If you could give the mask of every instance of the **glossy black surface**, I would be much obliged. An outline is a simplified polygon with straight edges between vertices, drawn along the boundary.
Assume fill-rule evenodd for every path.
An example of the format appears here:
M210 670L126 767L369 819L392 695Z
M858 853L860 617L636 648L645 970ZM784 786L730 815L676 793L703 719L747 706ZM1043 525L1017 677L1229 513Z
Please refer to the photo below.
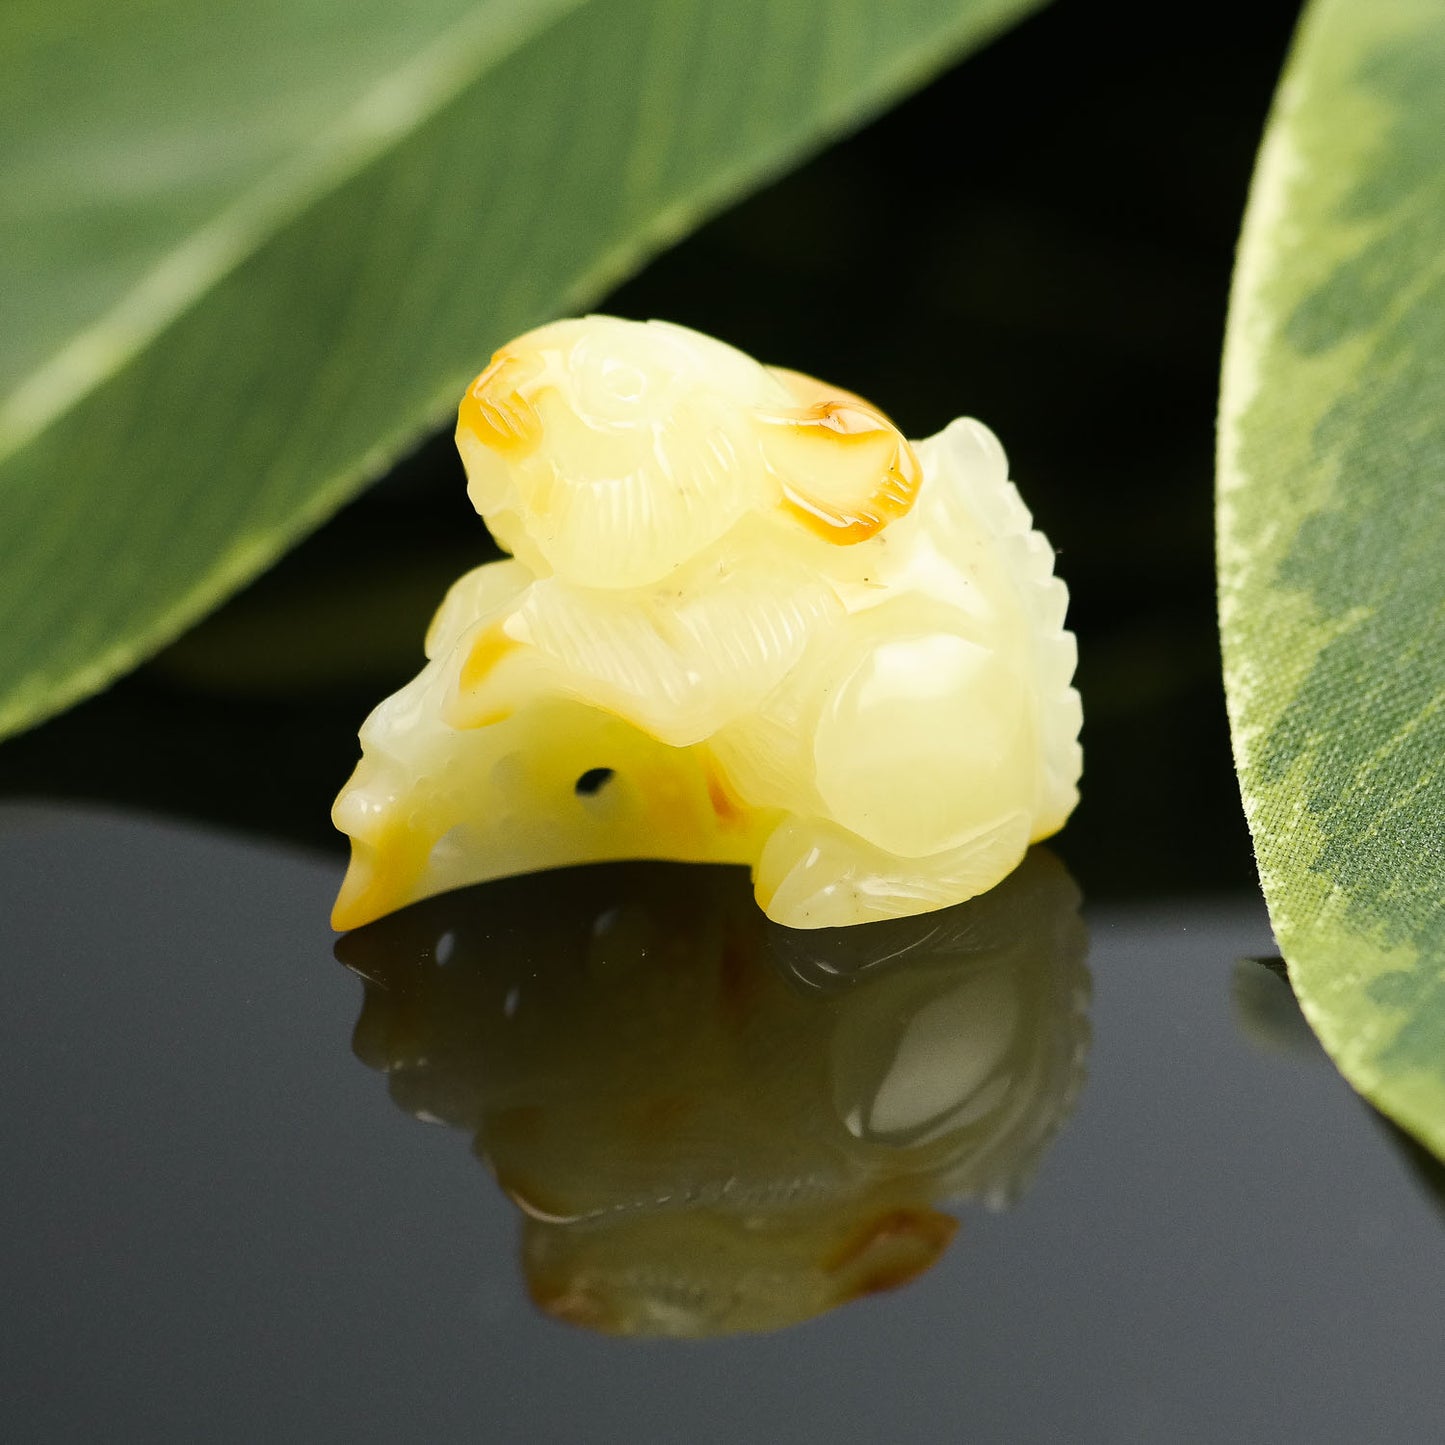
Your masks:
M1439 1367L1445 1248L1439 1208L1391 1137L1307 1044L1275 975L1238 959L1271 949L1262 909L1251 899L1089 911L1092 1044L1082 1096L1011 1212L964 1205L958 1238L920 1278L780 1332L698 1341L618 1339L548 1317L527 1299L518 1263L520 1217L470 1150L468 1133L407 1117L351 1045L367 984L334 960L325 913L340 870L330 863L132 816L9 806L0 813L0 893L6 998L0 1054L0 1149L7 1175L0 1201L0 1389L10 1439L665 1441L1426 1441L1438 1438L1445 1383ZM482 970L502 956L524 986L534 965L485 930L446 966ZM811 993L795 979L779 1006L806 1034ZM428 963L393 952L402 973ZM565 1012L567 992L537 995Z

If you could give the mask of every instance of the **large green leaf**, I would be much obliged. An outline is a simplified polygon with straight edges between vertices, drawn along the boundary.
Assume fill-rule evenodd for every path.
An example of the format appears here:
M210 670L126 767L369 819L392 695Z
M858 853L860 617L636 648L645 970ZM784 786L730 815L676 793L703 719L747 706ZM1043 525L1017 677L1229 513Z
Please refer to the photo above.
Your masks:
M0 189L0 286L9 314L0 332L0 417L0 735L41 719L135 663L260 569L448 413L468 378L505 337L560 311L581 308L709 211L915 85L1041 0L406 0L13 0L0 18L0 131L8 155ZM876 196L876 223L906 232L918 222L903 194Z
M1271 916L1305 1014L1336 1062L1358 1088L1437 1151L1445 1151L1445 6L1434 0L1315 0L1302 24L1260 158L1244 230L1226 347L1220 436L1219 519L1220 606L1231 719L1243 791Z

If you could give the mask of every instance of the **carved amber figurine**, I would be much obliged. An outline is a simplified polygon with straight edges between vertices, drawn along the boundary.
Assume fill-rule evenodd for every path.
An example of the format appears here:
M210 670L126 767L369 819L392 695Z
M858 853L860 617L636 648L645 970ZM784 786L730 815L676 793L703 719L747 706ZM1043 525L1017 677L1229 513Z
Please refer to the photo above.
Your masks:
M1072 811L1081 764L1074 638L1063 626L1067 597L991 432L969 419L915 444L865 400L807 377L764 366L725 344L672 324L593 317L547 325L505 346L465 394L456 431L472 501L511 558L477 567L452 586L426 636L427 667L362 725L363 757L332 813L354 846L332 922L347 930L420 898L485 879L582 862L641 857L750 864L758 901L771 919L796 928L843 925L934 910L991 888Z

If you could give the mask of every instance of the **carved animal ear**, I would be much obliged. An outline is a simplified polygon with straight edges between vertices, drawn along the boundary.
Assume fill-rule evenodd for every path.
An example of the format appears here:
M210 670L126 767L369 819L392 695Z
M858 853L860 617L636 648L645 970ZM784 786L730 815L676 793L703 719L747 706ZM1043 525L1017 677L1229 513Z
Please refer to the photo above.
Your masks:
M468 475L468 497L480 515L501 511L509 505L512 487L511 472L513 463L536 448L541 439L542 425L526 387L542 370L536 360L506 349L496 352L487 368L474 380L460 403L455 440Z
M798 406L761 413L762 455L781 488L785 507L803 524L834 545L849 545L866 540L911 510L924 474L912 446L884 414L858 396L799 373L771 368L796 401Z

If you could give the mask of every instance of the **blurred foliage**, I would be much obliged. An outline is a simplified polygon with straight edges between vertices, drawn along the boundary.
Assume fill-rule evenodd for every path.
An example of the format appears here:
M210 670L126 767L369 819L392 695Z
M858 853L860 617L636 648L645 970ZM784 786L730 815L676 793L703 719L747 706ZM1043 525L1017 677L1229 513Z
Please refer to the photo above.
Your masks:
M1229 4L1190 24L1123 0L1051 6L874 124L702 228L600 304L623 315L667 317L719 335L763 357L840 380L876 400L916 435L962 412L981 416L1003 436L1024 493L1055 545L1072 594L1086 712L1084 802L1057 844L1089 894L1138 894L1248 886L1253 870L1229 760L1213 615L1210 498L1214 390L1234 240L1256 145L1295 11L1293 3ZM421 448L215 618L110 693L0 748L0 786L10 791L79 793L195 813L340 850L326 812L355 755L355 727L367 708L416 669L421 632L435 600L464 564L492 554L467 500L453 446L445 433ZM368 639L343 607L336 597L365 601Z
M0 736L36 723L130 669L263 569L445 417L493 348L555 313L581 309L708 213L917 85L1040 0L562 0L435 0L409 7L302 0L256 16L233 0L204 8L137 1L51 0L0 16L11 96L0 229L0 284L27 298L0 354L0 376L16 373L0 418ZM109 266L76 266L75 232L118 259ZM116 44L93 44L99 17Z

